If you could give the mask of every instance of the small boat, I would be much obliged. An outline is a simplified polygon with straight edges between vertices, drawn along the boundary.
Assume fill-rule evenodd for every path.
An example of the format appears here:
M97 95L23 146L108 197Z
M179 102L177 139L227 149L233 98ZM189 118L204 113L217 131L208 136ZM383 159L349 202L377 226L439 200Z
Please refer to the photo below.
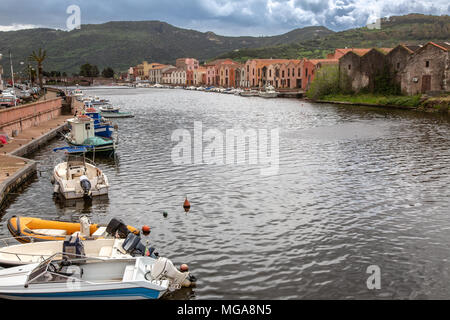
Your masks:
M7 221L7 226L12 236L16 238L19 242L24 243L43 241L60 241L65 240L66 236L70 236L77 232L81 232L81 240L100 238L104 238L109 236L113 237L126 238L130 232L136 235L140 234L139 230L131 226L127 226L120 220L113 218L108 225L94 224L82 217L79 223L47 220L31 217L25 217L13 216Z
M111 138L114 132L114 129L112 123L110 122L105 121L101 115L95 108L89 107L85 109L85 114L91 118L94 119L94 125L95 135L98 136L107 138Z
M246 90L242 92L241 91L240 95L246 97L258 96L259 95L258 91L254 90Z
M109 185L107 176L98 168L94 165L86 161L85 154L88 150L82 146L83 156L81 157L77 156L79 153L81 148L62 147L63 148L55 148L54 151L65 151L68 157L66 161L62 162L55 166L53 171L52 182L54 185L54 195L61 195L66 199L75 199L90 198L97 196L108 195Z
M148 257L144 257L125 259L107 259L86 257L64 253L59 253L38 264L32 264L0 270L0 298L22 300L96 300L101 299L105 300L158 299L169 289L170 283L168 279L161 280L153 278L152 268L158 260Z
M259 92L259 96L265 98L274 98L278 97L279 93L277 92L273 86L267 86L265 90L266 91L261 91Z
M121 107L115 107L109 104L108 105L100 107L99 106L99 110L103 113L107 113L107 112L111 113L115 113L119 112L120 108Z
M92 106L93 105L105 105L109 104L109 100L105 99L102 99L96 96L95 97L91 99Z
M60 252L68 252L66 246L67 240L62 241L54 241L32 242L24 244L18 244L5 246L0 249L0 266L7 268L34 263L39 263L53 255ZM123 250L124 239L106 239L86 240L81 242L86 255L90 257L109 258L129 258L132 256ZM3 241L15 240L15 238L11 238L9 239L0 239Z
M127 239L91 237L86 237L93 240L80 240L81 233L77 232L68 237L63 241L51 241L33 242L22 244L17 244L16 238L0 239L0 243L4 245L0 250L0 266L8 268L33 263L39 263L53 255L60 252L69 253L82 254L90 257L112 259L121 259L139 256L148 256L156 258L160 255L151 247L148 242L144 244L139 236L129 232Z
M93 119L86 115L80 115L76 117L67 120L72 130L64 136L69 145L77 147L85 147L80 149L80 153L84 153L107 154L109 155L114 153L116 148L116 144L115 139L111 138L101 137L95 135L95 123Z
M102 117L107 118L131 118L135 116L132 113L128 112L107 112L103 113L102 111L101 115Z

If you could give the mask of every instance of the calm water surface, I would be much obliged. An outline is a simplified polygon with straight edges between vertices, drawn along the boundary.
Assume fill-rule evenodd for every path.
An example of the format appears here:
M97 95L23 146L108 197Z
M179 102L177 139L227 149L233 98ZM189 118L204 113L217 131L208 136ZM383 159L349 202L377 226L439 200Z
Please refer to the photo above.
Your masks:
M118 119L120 141L117 160L97 160L98 164L107 174L111 184L109 199L90 202L56 203L52 198L51 169L63 156L52 153L52 148L64 145L64 141L56 140L32 156L39 164L40 174L25 187L22 194L14 197L11 205L3 211L0 226L0 236L9 236L5 221L12 215L23 215L54 219L75 220L86 213L95 222L106 222L116 216L135 226L149 224L152 228L151 239L162 255L169 257L177 264L187 262L199 280L197 288L180 291L169 299L371 299L450 298L450 120L444 117L411 112L314 104L288 99L265 99L178 90L150 89L103 89L87 90L88 94L104 97L137 116L133 119ZM217 129L224 133L231 128L279 130L279 174L263 176L258 165L175 165L170 158L175 143L170 140L173 130L183 128L193 133L194 121L202 121L203 130ZM371 264L381 268L381 290L367 290L367 270ZM186 215L182 207L185 195L189 197L193 209Z

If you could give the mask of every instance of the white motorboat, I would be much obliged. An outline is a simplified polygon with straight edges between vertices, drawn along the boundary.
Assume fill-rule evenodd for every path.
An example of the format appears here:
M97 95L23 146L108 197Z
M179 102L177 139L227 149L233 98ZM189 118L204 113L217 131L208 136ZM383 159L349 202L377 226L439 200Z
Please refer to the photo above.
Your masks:
M32 242L25 244L19 244L9 245L10 240L17 240L14 238L0 240L0 244L6 244L7 246L0 248L0 266L5 267L11 267L29 264L32 263L39 263L53 255L60 252L66 252L64 249L64 241L54 241ZM111 258L130 258L131 256L123 249L124 239L104 239L88 240L82 241L85 253L88 257Z
M62 162L55 166L53 173L52 182L54 185L54 195L61 195L66 199L79 199L89 197L99 196L108 194L109 184L107 176L98 168L94 165L87 162L83 152L81 159L78 155L80 152L80 148L63 147L65 148L57 148L53 151L65 151L68 155L67 161Z
M99 110L102 112L115 112L115 113L119 112L120 108L121 107L115 107L110 104L107 104L107 105L99 107Z
M133 233L129 232L126 238L119 238L113 235L114 231L114 226L117 220L113 219L111 224L106 227L100 227L93 233L91 233L91 224L88 218L84 216L80 218L80 230L70 235L66 236L64 240L50 241L35 241L35 237L27 237L0 239L0 244L4 245L0 250L0 266L5 267L12 267L34 263L39 263L48 258L60 252L75 254L81 254L88 257L111 259L127 259L133 257L147 255L154 258L158 256L154 248L150 247L148 242L144 244L140 236ZM22 244L16 244L19 239Z
M102 99L97 96L95 96L95 97L91 99L91 104L94 105L105 105L109 104L109 100L105 99Z
M88 299L103 300L118 299L123 300L130 299L158 299L169 289L169 280L156 280L151 277L151 269L157 260L147 257L124 259L108 259L77 257L69 259L63 258L63 254L57 254L38 264L32 264L0 270L0 298L22 300L67 300Z
M265 98L274 98L278 97L279 93L277 92L273 86L267 86L265 90L266 91L261 91L259 92L259 96Z
M258 96L259 95L258 91L254 90L246 90L242 92L241 91L240 95L246 97Z

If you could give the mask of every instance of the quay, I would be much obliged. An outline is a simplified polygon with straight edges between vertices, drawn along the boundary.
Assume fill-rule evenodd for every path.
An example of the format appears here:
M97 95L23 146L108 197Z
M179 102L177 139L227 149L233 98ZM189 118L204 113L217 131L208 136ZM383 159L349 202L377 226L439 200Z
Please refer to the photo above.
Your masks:
M63 99L56 96L56 90L49 88L47 95L36 102L11 108L0 110L0 133L5 133L10 137L12 137L12 141L0 148L0 209L5 205L8 194L12 193L22 184L36 173L37 167L36 162L29 159L24 158L59 135L63 131L67 129L67 124L66 120L72 117L74 110L81 108L81 103L69 97L64 104ZM63 112L63 108L68 110L70 106L70 112Z

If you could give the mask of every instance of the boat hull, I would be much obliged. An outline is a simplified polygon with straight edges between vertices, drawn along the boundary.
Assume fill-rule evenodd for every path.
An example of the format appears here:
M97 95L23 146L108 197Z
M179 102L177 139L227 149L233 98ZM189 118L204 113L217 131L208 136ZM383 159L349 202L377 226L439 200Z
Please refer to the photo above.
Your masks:
M129 285L125 288L120 284L107 284L103 285L99 284L86 285L82 285L83 289L70 289L70 285L76 286L76 283L63 283L61 288L57 288L53 285L47 289L33 289L31 284L29 288L24 288L24 286L19 286L12 288L8 288L0 287L0 298L12 300L140 300L159 299L165 293L165 289L161 291L146 287L144 283L137 282L136 285Z

